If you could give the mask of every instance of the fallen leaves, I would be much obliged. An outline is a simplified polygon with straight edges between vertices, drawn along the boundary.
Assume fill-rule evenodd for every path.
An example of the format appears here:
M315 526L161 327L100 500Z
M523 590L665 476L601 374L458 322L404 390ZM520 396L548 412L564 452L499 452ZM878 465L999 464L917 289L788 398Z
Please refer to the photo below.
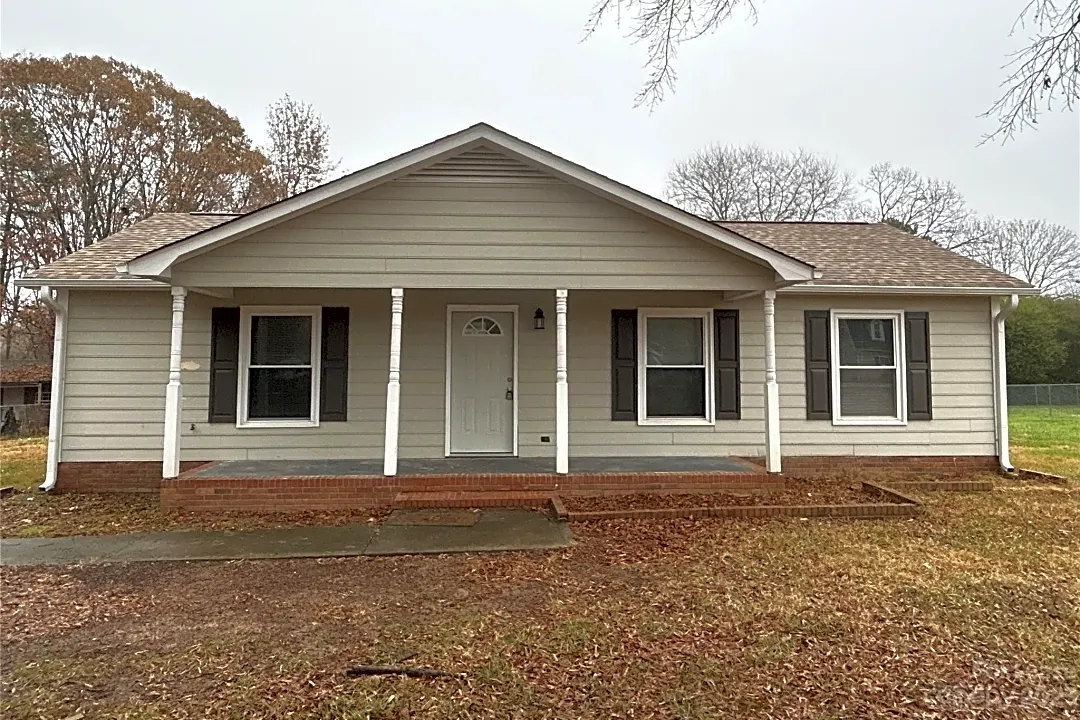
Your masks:
M63 717L82 711L87 717L554 718L616 717L863 718L1045 718L1077 713L1080 663L1080 490L1019 489L979 494L926 493L927 513L914 520L855 523L804 521L619 521L575 527L577 546L546 554L296 560L268 562L138 564L58 569L2 568L5 672L0 710L6 717ZM414 664L466 673L465 677L428 680L388 677L347 679L343 670L356 661L391 665L407 655Z
M386 516L387 509L351 509L278 513L208 512L162 512L157 497L149 494L65 494L55 495L33 491L18 493L0 500L0 537L49 537L197 529L206 530L242 530L296 526L325 526L375 522Z

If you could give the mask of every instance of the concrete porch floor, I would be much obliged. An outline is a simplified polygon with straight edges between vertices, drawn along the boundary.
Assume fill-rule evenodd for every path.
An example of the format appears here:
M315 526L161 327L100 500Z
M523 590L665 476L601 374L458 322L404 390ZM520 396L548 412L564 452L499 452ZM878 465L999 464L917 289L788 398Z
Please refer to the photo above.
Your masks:
M321 459L317 460L247 460L225 461L203 466L184 475L189 478L335 477L383 477L382 459ZM739 459L724 457L582 457L570 459L570 474L629 473L765 473L762 467ZM502 475L529 474L548 474L556 472L553 458L485 457L450 457L434 459L399 459L398 476L498 474Z

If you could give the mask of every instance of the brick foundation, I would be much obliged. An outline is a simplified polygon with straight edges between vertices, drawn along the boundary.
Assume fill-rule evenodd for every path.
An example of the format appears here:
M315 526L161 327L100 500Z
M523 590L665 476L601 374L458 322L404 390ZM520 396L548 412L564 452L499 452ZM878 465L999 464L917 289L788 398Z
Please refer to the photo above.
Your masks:
M182 477L171 481L160 481L162 509L207 510L236 510L254 512L301 510L325 510L392 505L400 493L445 494L449 501L462 493L492 492L503 493L559 493L565 496L629 492L700 493L713 491L766 489L780 485L781 481L762 472L732 473L588 473L564 475L553 474L466 474L383 477L371 476L297 477L274 478Z
M67 462L59 464L57 492L160 492L161 504L165 509L266 511L325 510L392 505L400 493L445 493L448 498L463 493L491 492L558 493L564 496L629 493L705 493L718 491L768 489L782 482L782 478L765 474L763 470L740 473L675 472L671 473L489 474L464 474L385 477L374 476L282 477L272 478L230 477L202 477L182 474L177 480L162 481L159 462ZM787 457L783 458L784 476L807 477L865 472L892 472L945 476L998 470L995 456L899 456L881 457L835 456ZM182 473L187 473L207 463L192 461L182 463Z
M57 469L57 482L53 492L88 493L157 493L162 479L162 462L60 462ZM206 461L189 461L181 463L181 472L187 472L206 464Z
M997 471L999 466L997 457L993 456L785 456L782 460L783 475L790 477L815 477L863 472L887 472L891 473L947 476L968 474L975 472Z

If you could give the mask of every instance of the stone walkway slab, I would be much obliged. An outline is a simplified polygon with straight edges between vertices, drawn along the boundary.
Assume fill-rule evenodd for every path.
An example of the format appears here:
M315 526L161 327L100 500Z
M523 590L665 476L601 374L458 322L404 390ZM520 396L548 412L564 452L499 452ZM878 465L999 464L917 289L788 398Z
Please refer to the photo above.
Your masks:
M501 509L482 511L475 525L466 527L363 525L331 527L300 527L247 531L184 531L105 536L0 539L0 565L51 565L159 561L270 559L535 550L566 547L572 544L572 536L567 525L530 510Z

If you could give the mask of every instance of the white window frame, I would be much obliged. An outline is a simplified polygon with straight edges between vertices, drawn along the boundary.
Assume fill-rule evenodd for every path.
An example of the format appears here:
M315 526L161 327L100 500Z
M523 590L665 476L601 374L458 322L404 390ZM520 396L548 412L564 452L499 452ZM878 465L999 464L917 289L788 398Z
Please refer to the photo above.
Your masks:
M832 310L830 314L830 336L832 403L833 413L832 424L838 426L907 426L906 357L906 348L904 330L904 312L899 310L852 310ZM887 416L866 416L844 417L841 412L840 395L840 374L841 368L839 346L839 323L841 319L891 320L893 324L894 370L896 377L896 415L891 417ZM843 369L888 369L888 366L843 366Z
M715 426L715 392L714 387L715 377L713 327L713 310L709 308L639 308L637 322L637 352L638 392L637 401L639 426ZM685 318L696 318L702 320L703 336L703 356L705 376L705 418L696 418L648 417L646 384L647 380L647 319L652 317ZM661 366L676 368L681 366Z
M302 428L319 426L319 404L321 376L321 328L322 306L242 306L240 321L240 344L239 387L237 402L237 428ZM310 413L307 419L284 418L280 419L249 419L248 395L249 385L252 319L256 316L311 316L311 360L312 380ZM307 365L256 366L256 367L307 368Z

